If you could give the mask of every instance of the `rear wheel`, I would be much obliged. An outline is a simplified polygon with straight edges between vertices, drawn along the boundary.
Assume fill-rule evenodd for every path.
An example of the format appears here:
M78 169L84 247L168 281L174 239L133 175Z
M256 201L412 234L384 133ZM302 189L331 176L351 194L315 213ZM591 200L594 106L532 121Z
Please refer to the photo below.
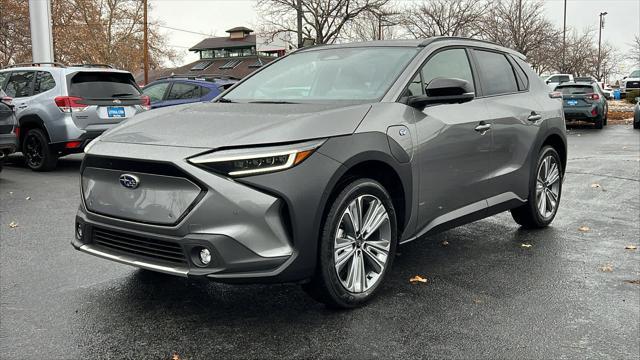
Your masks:
M640 122L634 122L633 124L633 128L636 129L640 129Z
M517 208L511 210L512 216L517 223L526 228L540 228L548 226L553 220L557 212L561 198L563 170L559 155L553 147L549 146L545 146L541 151L539 155L536 170L531 177L529 195L527 203Z
M352 308L361 305L372 298L387 274L395 255L397 240L397 228L395 211L389 194L380 183L371 179L359 179L346 186L337 197L325 219L320 240L317 271L310 283L302 287L315 299L330 307L341 308Z
M595 122L594 125L595 128L598 129L603 129L604 121L602 117L598 117Z
M40 129L30 129L23 139L22 150L27 166L35 171L49 171L55 168L58 160L57 155L52 152L49 146L47 138L43 131Z

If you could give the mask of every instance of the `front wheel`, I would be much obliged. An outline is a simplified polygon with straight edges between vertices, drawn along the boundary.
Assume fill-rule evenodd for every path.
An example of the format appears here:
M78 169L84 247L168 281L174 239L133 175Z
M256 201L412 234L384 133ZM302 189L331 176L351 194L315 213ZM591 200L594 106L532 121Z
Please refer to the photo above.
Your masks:
M395 254L397 242L397 230L395 210L389 194L381 184L374 180L365 178L354 181L347 185L335 199L325 219L320 240L317 271L310 283L302 287L315 299L330 307L341 308L352 308L361 305L373 297L391 267Z
M563 171L560 157L555 149L550 146L545 146L540 152L537 163L536 171L531 175L529 195L527 203L517 208L511 210L512 216L516 222L525 228L540 228L548 226L553 220L557 212L561 198Z

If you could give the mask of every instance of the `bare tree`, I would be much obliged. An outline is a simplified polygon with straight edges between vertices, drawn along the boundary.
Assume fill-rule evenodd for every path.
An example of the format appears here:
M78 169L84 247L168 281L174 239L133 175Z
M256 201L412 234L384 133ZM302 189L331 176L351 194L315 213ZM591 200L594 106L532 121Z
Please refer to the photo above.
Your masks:
M549 20L544 17L541 0L497 0L492 3L483 20L481 37L507 47L515 49L528 57L530 63L537 69L548 67L548 59L549 51L553 51L552 55L559 58L561 53L561 47L552 48L548 45L557 43L562 32L553 25Z
M640 36L635 34L633 42L630 44L631 48L628 57L628 59L632 61L635 67L636 67L640 68Z
M360 16L345 26L340 38L346 41L367 41L399 38L398 25L402 23L402 14L397 9L384 7L375 10L363 12Z
M473 37L477 36L480 32L479 26L485 14L486 5L485 1L477 0L431 0L433 1L417 3L409 7L404 11L405 15L402 24L404 29L414 38L425 38L435 36L460 36Z
M315 39L316 44L333 43L339 39L345 27L367 12L374 12L387 4L391 0L300 0L302 9L303 37ZM296 33L296 16L297 0L258 0L257 6L258 12L262 20L260 31L272 39L283 33Z
M29 16L28 9L24 1L12 0L0 0L0 67L14 63L23 62L31 58L31 42L29 34Z

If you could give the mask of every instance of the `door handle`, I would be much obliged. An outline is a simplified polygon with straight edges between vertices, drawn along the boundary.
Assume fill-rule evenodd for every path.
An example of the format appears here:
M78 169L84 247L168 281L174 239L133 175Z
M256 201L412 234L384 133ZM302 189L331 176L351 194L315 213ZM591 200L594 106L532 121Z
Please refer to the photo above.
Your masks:
M18 104L17 107L19 109L24 109L28 107L28 105L24 104Z
M491 124L481 124L475 127L475 131L479 132L482 134L483 134L491 128Z
M533 112L532 112L530 116L529 115L528 120L534 122L542 119L542 116Z

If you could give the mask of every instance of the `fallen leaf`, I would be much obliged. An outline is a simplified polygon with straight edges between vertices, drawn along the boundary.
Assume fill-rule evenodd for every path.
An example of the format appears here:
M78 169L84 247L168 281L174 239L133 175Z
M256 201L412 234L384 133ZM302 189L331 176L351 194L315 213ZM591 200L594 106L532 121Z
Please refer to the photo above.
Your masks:
M412 283L419 283L417 282L423 283L427 283L428 281L427 279L420 276L421 275L417 275L413 277L409 280L411 284Z
M27 200L31 200L31 198L32 197L28 196L24 199Z
M178 353L174 352L171 358L171 360L181 360L181 359Z
M445 240L446 241L444 241L440 244L443 246L448 246L449 244L449 242Z
M605 272L613 272L613 266L611 264L607 264L599 268L600 271Z
M475 304L479 304L483 303L483 301L479 299L473 299L473 303Z
M629 245L625 246L625 249L628 250L636 250L637 248L637 246L633 245Z
M640 285L640 279L636 279L634 280L624 280L625 283L627 283L635 285Z
M522 245L521 243L521 247L526 248L530 248L533 246L530 244L523 243Z
M590 186L593 188L600 188L601 186L601 185L597 183L594 183Z
M18 225L18 223L14 221L13 220L10 224L9 222L9 227L12 228L16 228Z
M578 228L578 230L582 232L589 232L591 230L588 226L584 226L584 225Z

